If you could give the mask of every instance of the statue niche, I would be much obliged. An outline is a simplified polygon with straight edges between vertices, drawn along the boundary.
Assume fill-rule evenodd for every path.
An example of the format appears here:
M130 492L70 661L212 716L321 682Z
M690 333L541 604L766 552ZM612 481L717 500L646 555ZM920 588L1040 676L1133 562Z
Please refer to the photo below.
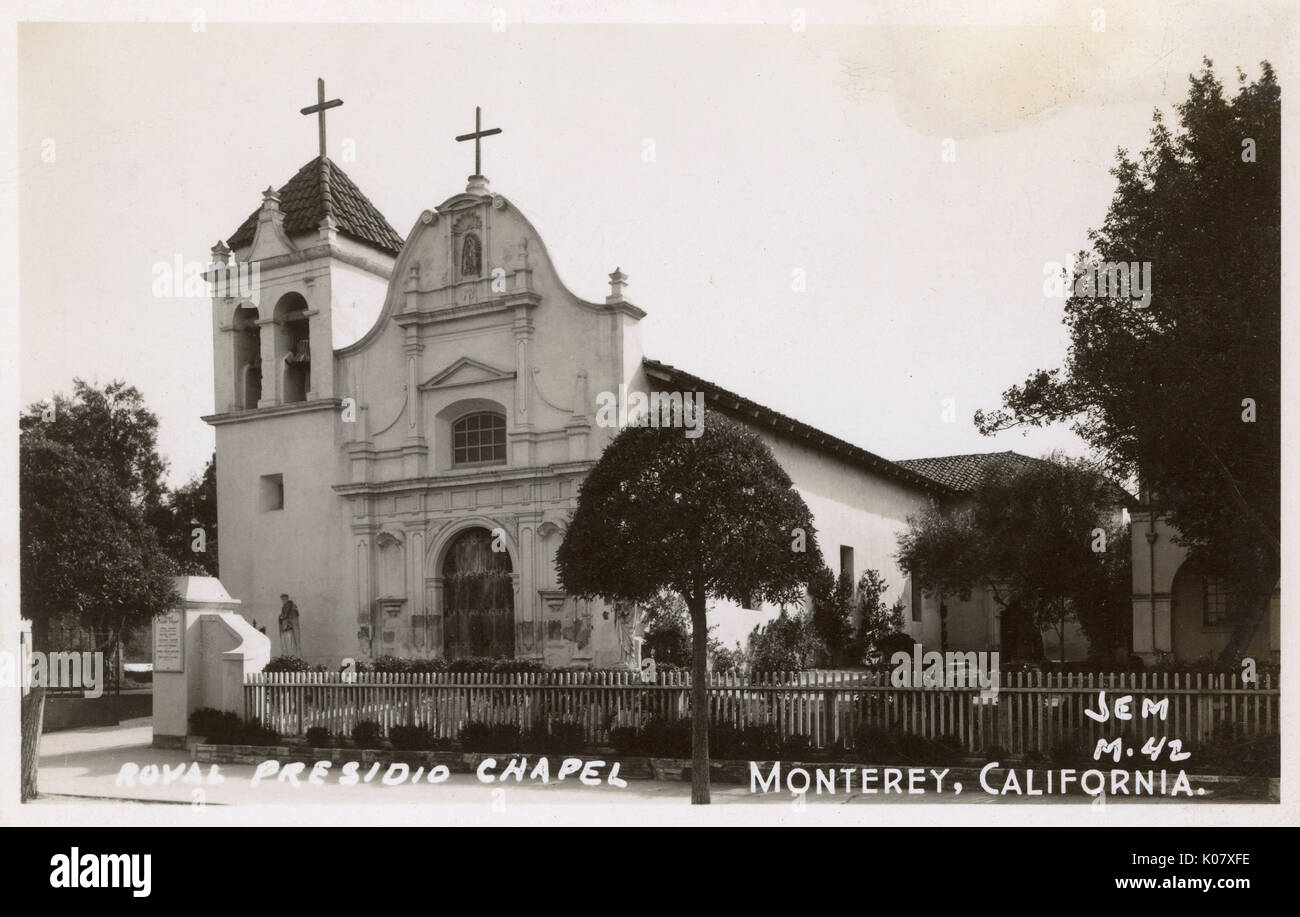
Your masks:
M465 233L461 243L461 277L475 277L482 274L482 255L481 244L477 235L473 233Z

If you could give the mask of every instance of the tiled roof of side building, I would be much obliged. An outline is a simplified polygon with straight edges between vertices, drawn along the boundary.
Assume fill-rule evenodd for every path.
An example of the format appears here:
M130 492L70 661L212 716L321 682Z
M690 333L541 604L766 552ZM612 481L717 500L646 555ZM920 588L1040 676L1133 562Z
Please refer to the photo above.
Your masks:
M403 239L349 177L327 157L317 157L305 165L279 190L280 208L284 215L284 230L290 235L315 231L327 213L331 214L340 233L395 256L400 252ZM251 245L256 232L258 211L254 211L227 241L230 248L235 249Z
M996 472L1004 469L1022 467L1036 460L1008 450L1003 452L968 454L900 460L899 464L936 481L959 493L968 493L977 489Z
M802 441L823 452L834 455L870 471L889 477L923 491L945 495L952 492L948 486L914 470L907 468L793 418L773 410L668 364L644 358L643 365L649 375L683 391L703 391L706 395L706 404L755 426L766 427L782 435Z
M958 493L967 494L976 490L997 473L1006 470L1014 471L1034 463L1046 461L1007 450L1002 452L968 454L901 460L897 464L921 474ZM1122 505L1135 504L1135 498L1119 485L1109 481L1114 491L1116 502Z

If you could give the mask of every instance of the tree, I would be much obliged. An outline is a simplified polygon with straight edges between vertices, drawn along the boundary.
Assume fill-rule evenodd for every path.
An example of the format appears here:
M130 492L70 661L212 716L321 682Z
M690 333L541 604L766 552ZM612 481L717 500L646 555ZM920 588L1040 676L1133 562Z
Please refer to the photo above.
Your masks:
M692 650L688 611L683 600L677 594L670 592L661 592L643 604L644 640L643 651L652 651L656 662L686 668L691 665Z
M215 455L208 462L203 472L181 487L167 493L160 511L154 515L160 541L164 550L175 562L179 572L197 575L218 576L218 540L215 471Z
M747 656L751 670L761 672L785 672L802 671L814 665L818 656L824 649L806 612L797 609L793 614L783 607L778 616L760 627L756 625L747 638Z
M853 638L853 584L846 570L837 578L829 567L823 566L808 585L808 592L812 602L812 630L820 644L827 664L832 666L855 664L860 661Z
M161 550L141 508L113 470L99 460L80 453L68 445L46 439L38 429L28 429L20 439L20 563L22 616L31 620L33 650L49 652L52 631L69 627L89 629L107 642L96 648L108 652L129 624L146 621L175 603L171 562ZM43 713L43 688L33 688L34 696L24 702L22 790L25 799L35 794L40 721Z
M884 596L888 589L887 583L876 569L867 569L862 575L858 583L859 621L855 641L862 657L880 661L882 646L887 639L904 631L904 604L901 598L891 606L885 606Z
M156 512L163 503L165 487L162 479L168 465L157 452L158 418L148 409L140 392L123 381L115 380L101 389L77 378L71 398L58 393L51 399L30 405L19 421L22 434L38 432L46 440L65 444L80 454L97 462L110 472L119 486L129 494L133 501L150 513Z
M1036 634L1048 627L1056 632L1063 662L1065 625L1077 618L1092 642L1115 645L1128 603L1127 591L1117 592L1115 582L1128 576L1129 555L1120 513L1127 494L1090 464L1056 454L1047 460L1004 466L975 491L969 505L936 506L908 518L908 527L899 537L899 564L932 595L955 595L965 600L977 586L987 589L1003 610L1004 641L1015 650L1020 615Z
M1101 229L1089 232L1092 247L1072 279L1063 319L1072 341L1062 368L1037 371L1004 393L1001 410L975 413L975 423L985 435L1014 427L1068 422L1104 459L1120 479L1138 476L1145 496L1169 516L1193 560L1230 582L1245 611L1224 652L1228 656L1255 630L1280 575L1280 161L1280 91L1272 66L1263 61L1259 78L1250 84L1239 70L1237 95L1227 99L1208 58L1201 73L1191 77L1187 101L1176 106L1179 123L1172 131L1156 111L1149 146L1135 162L1122 148L1113 170L1118 185ZM1153 287L1147 303L1107 287L1104 296L1087 268L1122 262L1150 263Z
M687 605L692 626L692 803L709 802L707 657L708 651L707 601L711 596L743 603L750 595L779 604L794 601L813 572L822 564L811 513L768 447L754 434L715 411L695 439L676 428L629 426L616 436L582 484L573 517L556 557L562 588L574 595L644 603L665 588L677 593Z

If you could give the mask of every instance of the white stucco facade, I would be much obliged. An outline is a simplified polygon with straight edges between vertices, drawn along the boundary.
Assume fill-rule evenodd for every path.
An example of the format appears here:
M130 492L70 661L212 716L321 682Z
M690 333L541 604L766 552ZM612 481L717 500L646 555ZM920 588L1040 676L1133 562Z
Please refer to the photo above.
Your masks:
M449 609L465 532L483 533L503 555L494 575L509 577L508 639L493 631L499 653L563 666L630 667L640 663L637 610L567 597L559 588L553 563L581 482L617 430L594 422L598 392L662 390L673 381L641 353L640 323L646 314L623 296L624 275L614 273L606 302L586 302L565 288L539 234L507 197L489 192L486 180L475 175L465 191L424 212L405 237L369 242L329 215L307 230L268 188L260 210L233 240L235 263L258 269L256 295L213 298L215 389L216 460L221 580L280 652L280 596L287 593L299 608L301 656L335 666L343 657L437 657L451 651ZM941 643L937 598L916 601L893 556L907 517L943 491L923 477L777 414L724 400L705 404L748 423L767 442L812 510L826 564L839 574L842 558L852 564L855 581L866 569L878 569L889 585L888 602L903 598L910 632L929 646ZM729 646L777 611L716 604L718 634ZM474 450L471 417L501 419L505 449L491 461L461 461ZM996 639L996 618L986 610L947 636L953 649L985 649ZM224 245L213 250L217 269L227 266ZM281 191L301 209L301 194L288 186Z

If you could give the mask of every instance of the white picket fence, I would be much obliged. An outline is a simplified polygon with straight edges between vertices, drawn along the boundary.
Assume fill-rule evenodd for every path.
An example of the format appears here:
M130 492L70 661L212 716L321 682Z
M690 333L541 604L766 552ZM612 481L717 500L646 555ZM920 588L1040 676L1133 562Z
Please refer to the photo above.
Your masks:
M865 725L932 738L949 737L973 753L998 746L1010 753L1047 752L1062 742L1093 746L1099 737L1144 743L1148 738L1180 739L1188 747L1207 742L1217 729L1230 729L1247 738L1279 732L1279 692L1272 675L1262 674L1258 684L1243 684L1236 673L1003 673L996 696L982 696L979 688L894 687L880 672L712 674L709 689L711 723L774 729L780 738L806 737L815 748L837 743L852 748L856 731ZM376 720L386 732L396 725L420 725L442 738L455 739L466 722L507 723L527 729L560 721L581 724L590 744L603 744L617 726L641 727L652 717L671 721L691 716L689 673L663 673L654 684L642 684L635 673L607 672L481 673L410 673L261 673L248 676L244 686L246 718L257 718L283 735L302 735L309 727L323 727L336 734L348 734L359 720ZM1133 718L1099 723L1083 713L1096 708L1103 689L1111 707L1119 696L1132 695ZM1143 701L1168 702L1166 717L1142 716Z

